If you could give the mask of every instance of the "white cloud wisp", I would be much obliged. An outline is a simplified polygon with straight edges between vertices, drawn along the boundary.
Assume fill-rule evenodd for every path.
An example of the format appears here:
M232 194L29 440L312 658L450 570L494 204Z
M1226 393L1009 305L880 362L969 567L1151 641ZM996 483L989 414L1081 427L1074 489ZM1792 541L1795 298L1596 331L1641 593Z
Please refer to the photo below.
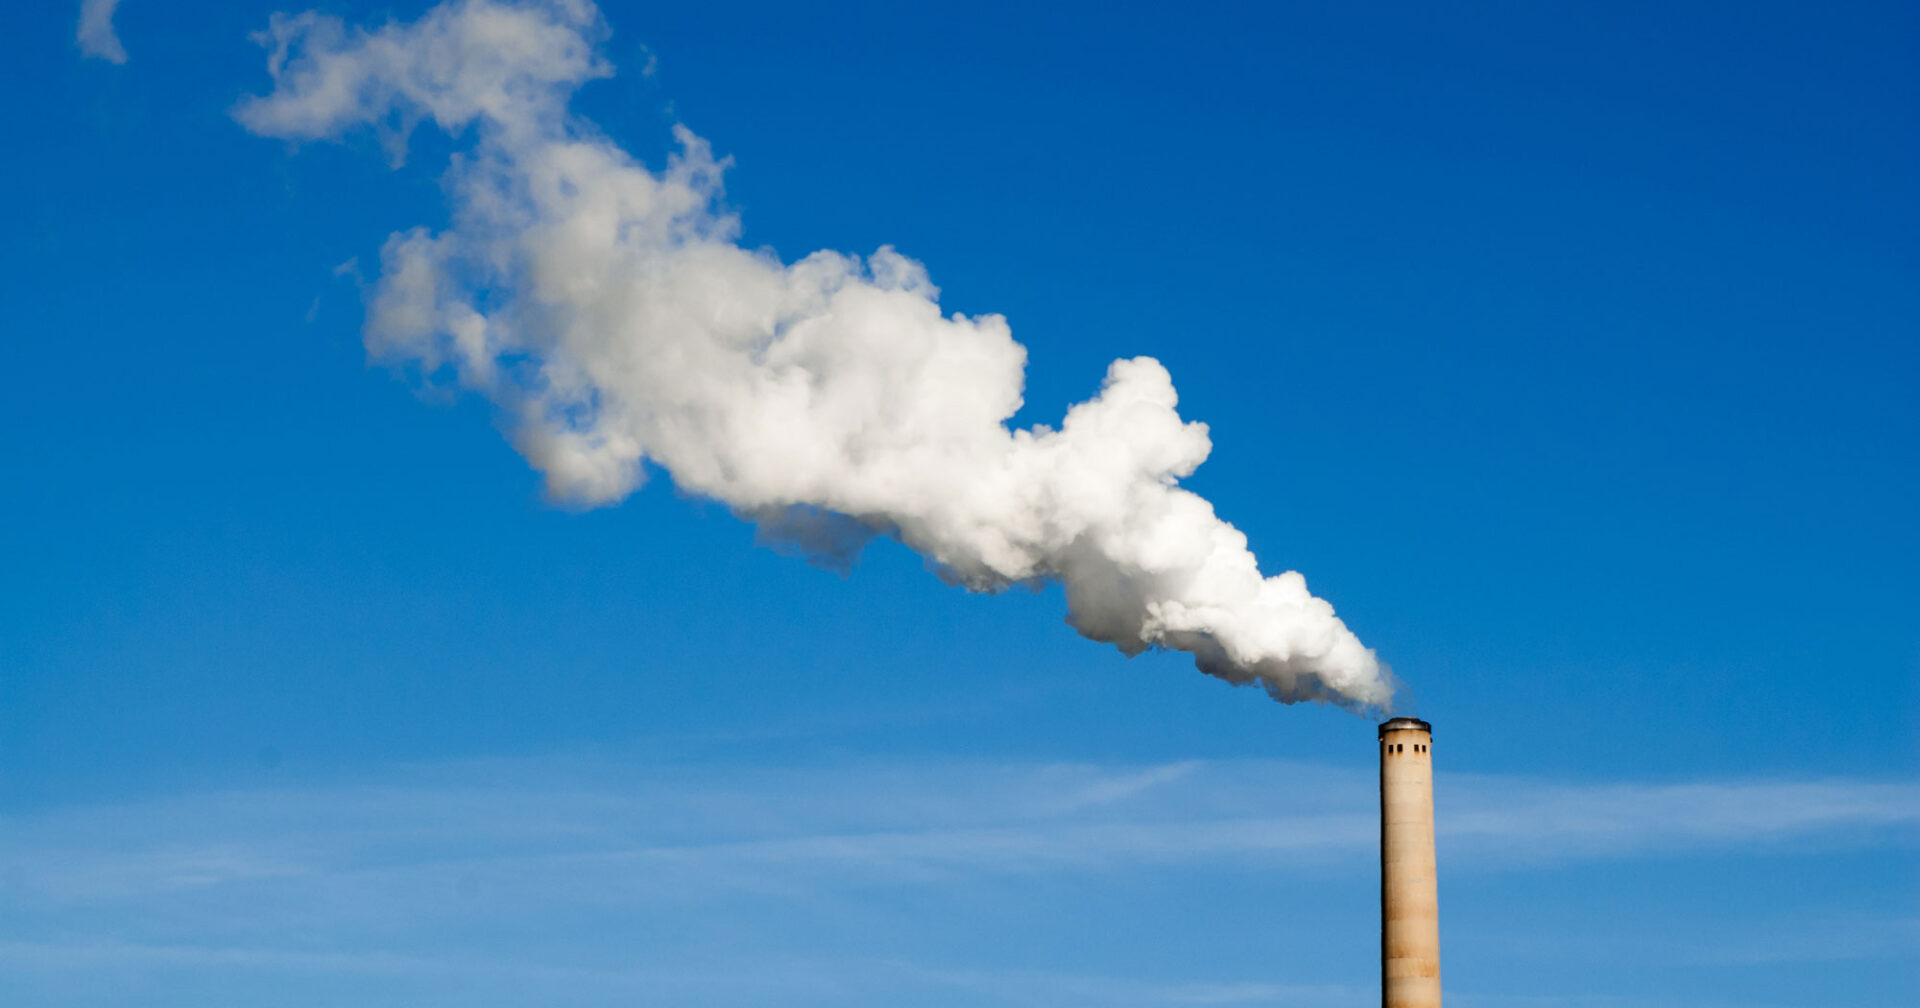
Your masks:
M654 901L705 900L731 888L764 891L805 881L823 888L925 884L962 877L1130 872L1180 865L1227 865L1315 875L1341 865L1364 871L1377 852L1378 824L1371 773L1277 761L1189 761L1159 765L938 763L706 769L570 760L510 760L389 768L375 781L319 782L278 788L191 793L145 800L0 815L0 895L20 909L83 903L118 907L201 892L270 889L294 878L361 888L375 910L462 873L482 873L491 887L550 898L597 900L621 891ZM1474 872L1533 871L1555 863L1657 856L1750 854L1788 849L1908 848L1920 833L1920 785L1883 779L1709 780L1684 783L1566 782L1508 776L1442 775L1438 834L1450 864Z
M1206 426L1181 419L1170 374L1152 357L1115 360L1098 395L1067 410L1059 427L1008 428L1022 401L1026 353L1001 316L944 314L925 267L887 246L864 258L823 250L790 263L738 244L739 220L720 206L723 162L693 132L678 128L679 153L652 172L568 110L577 87L613 72L595 50L605 26L587 0L449 0L414 21L362 30L316 12L276 16L263 34L274 89L237 107L235 117L257 135L331 140L372 129L402 154L411 128L426 122L469 144L445 176L453 221L440 232L416 227L388 238L364 333L370 355L485 396L555 498L588 506L618 501L641 485L647 460L667 469L682 490L722 501L772 534L826 557L849 559L873 536L891 535L921 554L942 577L978 592L1059 582L1075 629L1132 655L1158 646L1191 652L1202 671L1236 683L1260 685L1281 702L1317 701L1373 711L1391 707L1394 679L1296 571L1264 576L1242 533L1216 515L1209 501L1178 486L1210 453Z
M111 21L120 0L83 0L76 36L76 41L84 55L103 59L116 64L125 64L127 55Z
M353 778L270 781L235 790L192 789L0 815L0 985L23 1004L127 1003L162 977L195 1004L478 1006L1030 1004L1050 1008L1169 1008L1184 1004L1364 1005L1364 991L1322 987L1343 982L1341 970L1297 953L1329 926L1365 940L1376 925L1364 898L1378 863L1375 776L1352 768L1263 761L1096 764L874 761L691 766L618 755L599 759L519 759L367 768ZM1576 782L1442 774L1437 824L1444 862L1465 885L1453 919L1471 944L1478 926L1519 927L1495 875L1551 886L1638 877L1672 861L1693 874L1766 879L1815 863L1904 864L1920 834L1920 785L1885 779ZM1502 951L1534 960L1688 963L1911 961L1920 932L1905 908L1838 904L1815 887L1782 886L1767 919L1727 906L1629 933L1616 915L1657 922L1689 895L1653 895L1567 928L1500 937ZM986 951L953 935L1021 935L1019 921L1043 915L1057 956L1109 932L1075 925L1114 911L1114 893L1142 900L1160 937L1197 892L1214 928L1263 928L1260 941L1296 948L1296 958L1199 960L1208 973L1181 982L1010 972L1036 949ZM1281 912L1312 898L1345 901L1345 911ZM925 958L926 967L901 971L875 962Z

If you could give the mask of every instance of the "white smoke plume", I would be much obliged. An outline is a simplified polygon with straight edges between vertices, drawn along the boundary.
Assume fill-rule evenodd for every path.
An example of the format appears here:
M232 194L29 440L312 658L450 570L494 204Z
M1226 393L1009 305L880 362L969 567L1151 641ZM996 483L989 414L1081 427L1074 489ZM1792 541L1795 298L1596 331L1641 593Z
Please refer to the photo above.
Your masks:
M317 13L278 15L258 38L271 52L272 93L241 102L235 118L256 134L307 141L372 129L402 153L410 129L425 122L470 143L446 173L452 224L438 232L416 227L388 238L364 333L369 353L484 395L499 409L504 429L559 499L595 506L635 491L651 459L683 490L722 501L778 536L849 553L875 535L890 535L922 554L942 577L977 591L1060 582L1073 627L1130 655L1158 646L1193 652L1202 671L1236 683L1257 683L1277 699L1387 709L1394 680L1297 572L1263 577L1242 533L1217 517L1208 501L1178 486L1210 453L1206 426L1181 420L1168 371L1150 357L1115 360L1097 397L1069 408L1058 428L1009 429L1006 422L1022 404L1025 352L1001 316L943 314L924 266L888 247L864 258L821 250L792 263L738 244L739 220L720 205L722 168L705 142L683 127L664 171L650 171L568 109L576 88L613 70L596 51L605 26L588 0L449 0L414 21L362 30Z
M114 28L112 21L119 0L82 0L80 15L76 35L76 42L85 56L103 59L116 64L124 64L127 60L127 54Z

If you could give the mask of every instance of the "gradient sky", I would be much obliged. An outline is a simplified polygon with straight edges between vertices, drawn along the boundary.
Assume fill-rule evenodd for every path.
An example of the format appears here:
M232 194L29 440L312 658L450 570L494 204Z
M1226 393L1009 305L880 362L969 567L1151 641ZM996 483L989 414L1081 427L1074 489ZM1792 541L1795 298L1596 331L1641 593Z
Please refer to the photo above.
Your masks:
M755 545L753 528L658 481L617 508L556 509L479 401L421 395L361 350L362 287L389 232L443 222L446 139L422 136L397 170L374 140L297 146L248 135L227 113L270 85L253 34L282 6L126 1L82 52L77 4L15 5L0 38L12 99L1 106L6 388L0 418L0 1000L10 1005L1364 1006L1378 1001L1373 724L1330 707L1284 706L1197 674L1181 654L1126 659L1064 627L1058 591L969 597L887 542L846 576ZM891 245L927 264L949 310L1005 313L1030 355L1024 423L1055 422L1123 354L1161 358L1216 450L1188 484L1247 534L1269 570L1297 569L1396 670L1435 729L1444 970L1450 1006L1905 1005L1920 977L1920 534L1920 115L1920 16L1898 4L1050 5L636 5L604 4L616 74L585 89L578 110L656 166L683 122L734 159L727 190L750 244L797 256ZM356 23L417 17L425 4L327 6Z

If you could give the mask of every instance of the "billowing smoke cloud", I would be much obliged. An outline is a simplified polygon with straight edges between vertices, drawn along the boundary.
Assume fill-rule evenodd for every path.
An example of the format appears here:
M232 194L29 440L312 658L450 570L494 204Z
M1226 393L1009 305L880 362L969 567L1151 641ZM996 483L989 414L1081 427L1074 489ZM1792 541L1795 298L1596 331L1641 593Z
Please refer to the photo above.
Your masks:
M738 220L719 206L722 167L705 142L683 128L664 171L649 171L568 109L577 87L613 71L595 50L604 26L588 0L452 0L413 22L360 30L318 13L276 16L259 38L271 51L272 93L243 102L234 114L252 132L291 139L337 138L360 128L380 133L400 155L410 129L424 122L470 142L446 174L452 224L439 232L415 227L387 239L365 326L368 352L484 395L500 409L505 430L559 499L590 505L617 501L640 486L649 459L686 491L720 500L773 533L818 548L851 551L875 535L891 535L922 554L943 577L977 591L1060 582L1074 628L1131 655L1158 645L1193 652L1202 671L1238 683L1259 683L1276 699L1386 708L1393 679L1297 572L1263 578L1243 534L1217 517L1208 501L1177 486L1210 452L1206 427L1180 419L1169 373L1150 357L1114 361L1097 396L1070 408L1057 428L1008 429L1021 402L1025 355L1002 316L943 314L924 266L888 247L864 258L821 250L788 265L768 251L740 247Z

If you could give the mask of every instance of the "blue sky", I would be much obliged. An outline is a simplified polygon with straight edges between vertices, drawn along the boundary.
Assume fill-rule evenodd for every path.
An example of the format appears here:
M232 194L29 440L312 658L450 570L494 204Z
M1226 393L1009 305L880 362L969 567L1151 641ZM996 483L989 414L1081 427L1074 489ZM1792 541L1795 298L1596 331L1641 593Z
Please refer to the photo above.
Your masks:
M1198 674L1182 654L1124 657L1066 628L1059 590L968 596L884 541L845 576L756 545L753 527L658 480L615 507L556 508L480 399L418 389L362 349L363 293L389 233L446 223L445 157L468 141L422 132L399 169L373 138L293 143L250 135L229 111L273 86L253 34L286 7L127 1L112 12L124 63L83 54L72 4L8 13L4 276L9 312L0 536L0 985L22 1004L1366 1005L1378 997L1371 723L1329 706L1282 706ZM1436 724L1444 970L1453 1005L1893 1005L1920 980L1917 549L1920 211L1914 13L1894 5L1408 5L993 8L878 4L702 10L606 3L604 54L619 72L582 89L574 109L656 167L683 122L732 159L726 190L749 244L784 256L892 245L926 264L948 311L1004 313L1029 355L1021 423L1054 423L1122 355L1160 358L1215 447L1187 484L1244 532L1270 572L1294 568L1407 683L1415 711ZM417 18L426 5L327 7L354 24Z

